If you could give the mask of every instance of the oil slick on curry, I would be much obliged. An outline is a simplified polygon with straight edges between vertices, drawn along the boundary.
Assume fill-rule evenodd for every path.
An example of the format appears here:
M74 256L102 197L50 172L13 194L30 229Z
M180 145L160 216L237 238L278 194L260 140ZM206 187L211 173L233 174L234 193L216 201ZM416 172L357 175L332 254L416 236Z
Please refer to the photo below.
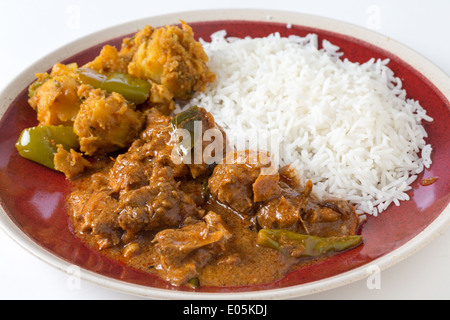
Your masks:
M37 74L37 80L29 87L29 104L36 112L39 126L24 130L16 145L19 153L26 158L63 173L72 184L72 191L68 199L68 212L73 229L77 236L95 250L135 268L156 274L176 286L241 286L273 281L281 278L288 272L308 259L323 257L355 247L362 243L362 236L356 235L359 219L351 203L336 199L319 199L314 195L312 181L302 181L294 169L289 166L278 168L269 152L262 150L234 150L227 142L226 133L206 109L194 107L174 115L176 102L189 100L195 92L202 91L217 78L207 67L208 58L189 25L182 21L181 28L172 25L157 29L147 26L131 37L124 39L120 50L106 44L94 60L82 66L56 64L50 73Z

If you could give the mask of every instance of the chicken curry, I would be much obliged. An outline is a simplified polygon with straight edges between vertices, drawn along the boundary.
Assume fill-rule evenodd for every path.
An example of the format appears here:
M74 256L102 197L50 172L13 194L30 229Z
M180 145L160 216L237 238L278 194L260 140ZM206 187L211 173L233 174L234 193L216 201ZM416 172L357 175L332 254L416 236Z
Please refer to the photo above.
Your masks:
M359 219L353 206L346 201L335 199L321 199L314 195L312 181L302 181L292 166L277 167L273 165L270 153L262 150L236 150L229 146L225 132L209 112L196 107L174 114L176 102L189 100L195 92L204 90L209 83L215 81L215 76L207 67L208 58L188 25L182 21L181 27L171 26L155 29L148 26L123 41L121 49L106 45L95 59L83 66L56 64L50 73L37 74L37 80L29 88L29 103L37 112L38 126L24 130L16 146L22 156L65 174L72 184L72 191L67 200L69 218L74 233L93 249L145 272L155 273L175 286L239 286L273 281L281 278L289 271L305 262L349 249L361 244L362 238L357 233ZM194 137L198 127L202 138L210 129L217 133L213 141ZM187 132L189 139L179 137L178 132ZM198 162L195 151L199 151L202 156Z

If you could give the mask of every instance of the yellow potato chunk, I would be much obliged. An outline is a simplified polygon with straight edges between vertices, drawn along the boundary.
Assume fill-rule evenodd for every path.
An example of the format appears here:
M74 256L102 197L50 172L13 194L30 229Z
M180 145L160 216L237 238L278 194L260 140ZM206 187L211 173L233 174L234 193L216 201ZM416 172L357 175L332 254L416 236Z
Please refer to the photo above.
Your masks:
M144 118L141 112L134 110L134 105L127 102L122 95L114 92L109 94L100 89L95 89L88 85L81 85L78 94L85 101L80 105L80 110L75 120L74 127L74 131L78 136L80 140L80 150L88 155L106 154L129 146L138 136L144 123Z
M35 75L38 79L30 88L30 96L29 103L33 109L37 110L37 119L41 125L72 125L80 107L80 102L77 93L79 84L75 72L77 65L75 64L68 65L56 64L53 68L51 74L43 73Z
M84 172L85 169L91 166L90 162L83 158L81 154L77 152L70 148L70 152L65 150L62 145L58 145L58 150L54 157L54 164L57 171L63 172L68 179L71 179L75 177Z
M83 66L85 67L93 69L97 71L102 73L107 72L116 72L127 73L128 61L127 59L119 55L119 53L115 47L109 45L105 45L102 49L99 55L92 61Z
M150 99L148 101L148 105L157 109L165 115L170 115L175 108L175 102L173 99L173 94L164 86L156 83L151 81Z
M182 21L182 29L175 26L171 26L155 29L149 37L139 45L128 67L129 73L142 79L151 80L166 87L171 92L175 99L180 99L185 100L190 98L195 91L204 91L207 83L215 80L215 74L210 71L206 64L209 59L203 49L202 45L194 39L194 34L191 27Z
M153 28L147 25L141 30L139 30L136 34L131 37L123 39L122 44L121 51L120 49L119 55L126 60L131 61L137 50L140 45L145 42L149 39L153 32Z

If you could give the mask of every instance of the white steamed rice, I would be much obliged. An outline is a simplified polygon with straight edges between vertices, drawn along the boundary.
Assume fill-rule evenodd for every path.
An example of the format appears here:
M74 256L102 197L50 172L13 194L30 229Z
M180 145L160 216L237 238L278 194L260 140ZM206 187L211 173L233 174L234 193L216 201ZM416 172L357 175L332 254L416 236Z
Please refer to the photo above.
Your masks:
M270 133L269 150L277 156L280 165L293 164L303 178L313 180L315 193L321 196L336 196L353 202L359 213L368 213L376 216L392 203L399 205L400 201L409 200L407 192L419 173L431 165L431 146L426 143L427 134L421 124L422 120L432 121L417 101L407 99L401 82L388 67L389 60L370 60L363 64L355 63L340 58L339 48L324 39L320 50L317 36L313 34L304 37L292 36L285 38L276 33L264 38L227 38L225 30L212 34L212 42L202 42L210 60L209 66L217 76L217 81L209 85L205 92L196 94L185 108L195 105L201 106L212 113L218 123L224 127L231 141L257 134Z

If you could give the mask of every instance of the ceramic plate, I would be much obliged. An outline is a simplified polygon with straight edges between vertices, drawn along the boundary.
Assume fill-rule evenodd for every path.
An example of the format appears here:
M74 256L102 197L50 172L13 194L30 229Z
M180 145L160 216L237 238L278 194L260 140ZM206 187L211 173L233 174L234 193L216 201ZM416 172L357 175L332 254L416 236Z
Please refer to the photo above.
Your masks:
M69 44L45 57L20 74L0 95L0 201L1 205L0 226L14 239L33 254L66 273L74 267L80 268L82 278L100 285L129 294L153 298L196 299L276 299L297 297L341 286L365 278L373 265L382 270L406 258L431 241L449 225L450 213L448 206L450 200L448 123L450 123L450 82L448 76L423 57L386 36L352 25L324 18L288 12L244 10L187 12L155 17L129 23L101 31ZM345 57L354 62L364 62L372 58L391 59L389 66L401 80L411 99L419 100L429 115L436 120L431 124L425 124L429 137L427 142L433 146L433 166L418 177L409 194L412 200L402 203L400 207L392 206L378 217L370 217L362 229L363 245L302 269L291 272L279 281L253 286L224 288L220 287L204 287L196 291L186 288L176 288L152 275L146 274L111 260L88 248L74 236L69 226L65 208L65 198L69 191L69 186L63 175L21 158L14 147L20 133L24 128L36 125L36 115L27 102L27 86L34 81L34 73L48 70L57 62L76 62L81 65L93 59L105 44L120 46L122 37L134 33L147 24L155 27L178 23L181 18L193 27L196 37L208 40L211 33L225 29L230 37L265 36L277 31L283 36L294 34L303 36L309 33L314 33L340 47ZM437 176L440 180L429 186L422 186L419 182L424 179Z

